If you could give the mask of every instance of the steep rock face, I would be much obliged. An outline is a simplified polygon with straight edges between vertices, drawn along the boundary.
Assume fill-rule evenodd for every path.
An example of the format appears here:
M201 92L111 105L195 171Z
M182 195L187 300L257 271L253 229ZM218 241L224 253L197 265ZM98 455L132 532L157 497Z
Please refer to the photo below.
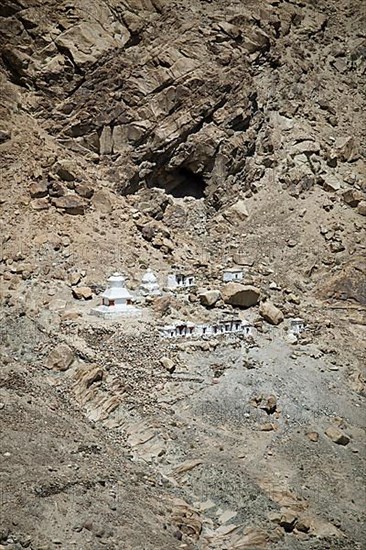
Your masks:
M329 159L335 158L325 127L319 137L317 125L329 124L329 130L347 121L347 114L339 113L332 104L338 102L331 83L333 78L357 84L363 70L362 40L337 37L339 48L330 42L335 26L345 26L348 22L341 22L342 8L334 9L330 16L326 5L297 7L290 2L244 5L240 2L201 2L191 0L183 6L163 0L152 2L118 1L108 2L78 0L70 4L4 2L2 24L4 30L2 61L15 83L38 90L37 116L46 120L46 127L65 146L79 151L88 150L99 155L107 174L121 193L131 193L144 186L163 188L177 196L212 197L215 206L248 189L261 179L269 168L277 165L284 184L299 193L317 183L322 184ZM357 159L353 152L351 157L339 154L340 162ZM354 106L359 109L360 98L354 89ZM313 104L303 104L303 98L312 95ZM319 50L319 41L326 45Z

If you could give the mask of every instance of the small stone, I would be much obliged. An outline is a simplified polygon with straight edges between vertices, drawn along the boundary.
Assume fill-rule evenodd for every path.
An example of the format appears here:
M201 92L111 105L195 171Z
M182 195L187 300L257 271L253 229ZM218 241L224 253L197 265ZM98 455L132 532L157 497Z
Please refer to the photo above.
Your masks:
M72 289L73 295L76 299L81 300L88 300L92 299L93 295L92 289L90 287L84 286L80 286L82 287L75 287Z
M274 425L272 423L266 422L268 423L261 424L259 427L260 430L266 432L273 431L274 429Z
M228 208L223 214L226 219L231 222L243 221L247 219L249 215L245 201L241 199Z
M85 205L83 201L78 195L67 195L60 197L52 199L52 204L58 209L65 211L67 213L77 215L84 214L85 210Z
M76 184L75 187L75 192L80 196L87 199L91 199L94 193L94 189L91 187L84 184Z
M168 357L162 357L160 360L161 365L170 373L172 374L175 370L176 368L174 362Z
M63 159L58 161L53 167L53 171L63 180L68 182L73 181L76 179L77 166L75 162L67 159Z
M296 523L296 530L305 533L309 532L311 525L310 519L306 517L300 517Z
M32 198L43 198L47 196L48 194L48 188L46 183L41 181L37 182L34 182L30 185L29 190L30 194Z
M269 414L273 414L276 411L277 407L277 400L276 396L272 395L269 395L265 400L261 402L260 407L261 409L266 411L268 415Z
M306 435L309 440L313 442L318 442L319 438L319 433L314 431L310 431L312 432L307 432Z
M296 521L297 519L297 515L293 512L290 510L288 510L281 515L280 524L281 527L287 532L292 532L295 526Z
M37 199L33 201L31 205L34 210L39 211L45 210L49 209L50 205L50 204L47 198L40 198L42 199Z
M0 143L4 143L6 141L11 139L11 135L9 131L1 130L0 131Z
M330 426L325 432L326 435L335 443L339 445L346 446L350 441L350 437L346 434L339 428L334 426Z
M343 193L343 199L345 203L354 208L357 207L360 202L365 200L365 194L358 190L354 189L349 189Z
M80 281L81 279L81 275L79 272L75 271L71 273L70 274L68 278L70 285L73 286L77 285Z
M62 372L67 370L72 364L75 358L74 353L66 344L59 344L52 350L48 356L45 366L49 369L57 370Z
M363 216L366 216L366 200L361 200L363 201L360 201L357 207L357 213Z

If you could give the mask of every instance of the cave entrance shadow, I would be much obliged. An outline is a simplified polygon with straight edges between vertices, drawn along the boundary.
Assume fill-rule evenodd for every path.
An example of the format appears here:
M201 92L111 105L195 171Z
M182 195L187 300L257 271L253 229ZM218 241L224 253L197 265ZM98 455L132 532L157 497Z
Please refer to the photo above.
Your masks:
M171 171L160 171L149 183L149 187L156 187L163 188L167 193L176 198L192 197L196 199L200 199L205 197L206 184L202 175L194 173L193 171L186 167L179 167Z

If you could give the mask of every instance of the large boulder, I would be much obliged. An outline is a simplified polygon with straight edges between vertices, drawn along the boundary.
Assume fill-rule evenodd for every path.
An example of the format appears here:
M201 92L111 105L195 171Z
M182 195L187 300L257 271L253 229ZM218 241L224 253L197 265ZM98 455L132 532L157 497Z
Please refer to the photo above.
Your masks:
M261 303L259 311L260 315L270 324L277 325L281 323L284 319L283 314L280 309L275 306L271 301L267 301Z
M207 307L211 307L214 306L221 296L221 294L219 290L207 290L199 293L199 297L200 301L201 304Z
M66 344L59 344L52 350L48 356L46 363L46 368L59 371L66 371L72 364L75 358L74 353Z
M250 285L243 285L239 283L231 282L224 286L222 291L222 295L224 302L231 305L240 307L244 308L248 308L257 304L259 300L260 294L260 289L254 286Z

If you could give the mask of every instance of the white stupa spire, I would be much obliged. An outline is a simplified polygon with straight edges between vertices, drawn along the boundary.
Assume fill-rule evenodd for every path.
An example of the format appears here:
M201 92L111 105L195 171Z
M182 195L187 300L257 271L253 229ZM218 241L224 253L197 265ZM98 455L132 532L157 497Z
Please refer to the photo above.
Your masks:
M161 293L158 282L157 278L153 272L151 268L148 268L142 278L140 288L142 294L146 296L148 295L153 296L160 295Z

